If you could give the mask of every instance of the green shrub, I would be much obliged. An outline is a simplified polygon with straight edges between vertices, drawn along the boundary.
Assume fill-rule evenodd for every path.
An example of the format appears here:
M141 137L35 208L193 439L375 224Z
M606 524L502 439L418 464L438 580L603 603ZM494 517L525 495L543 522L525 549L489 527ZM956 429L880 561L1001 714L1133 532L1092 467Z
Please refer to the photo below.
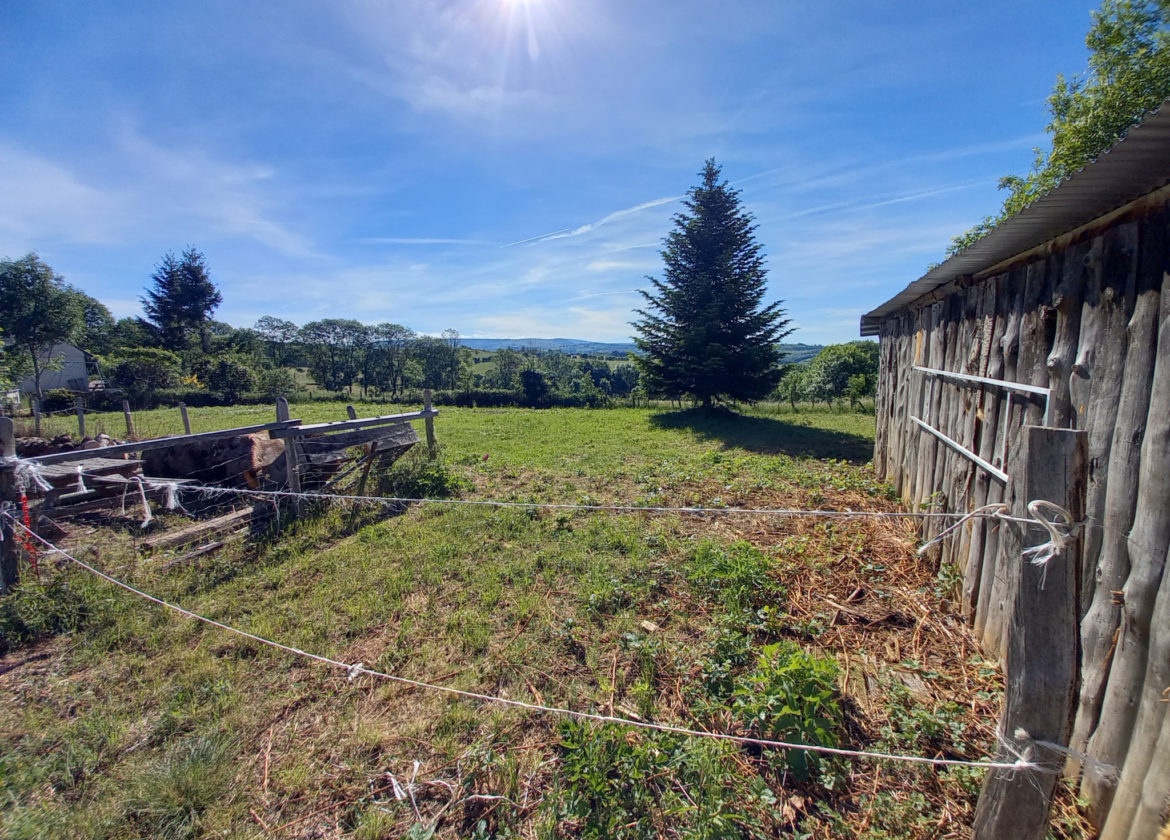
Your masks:
M54 412L67 411L75 408L77 394L69 389L60 388L44 391L41 403L41 412Z
M619 726L596 726L584 722L568 721L561 724L562 788L551 800L560 811L559 817L573 821L566 834L588 840L614 840L669 837L714 839L770 836L771 816L765 813L743 814L745 803L750 801L746 782L730 759L736 749L730 744L660 733L634 732Z
M438 450L432 454L425 446L417 445L390 466L378 473L376 484L378 495L394 498L411 499L457 497L472 487L471 482L448 468Z
M839 730L843 719L836 686L837 668L835 661L806 652L794 643L783 641L763 648L754 670L739 680L732 696L732 707L737 717L756 736L767 739L821 746L837 747ZM817 753L792 749L786 754L785 764L798 780L805 780L817 765Z

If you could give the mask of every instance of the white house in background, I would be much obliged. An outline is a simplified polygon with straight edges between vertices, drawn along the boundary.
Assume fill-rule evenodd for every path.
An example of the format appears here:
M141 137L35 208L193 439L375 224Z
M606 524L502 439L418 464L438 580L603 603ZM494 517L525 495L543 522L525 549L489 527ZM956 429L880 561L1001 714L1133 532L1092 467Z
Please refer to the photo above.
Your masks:
M42 392L52 389L66 389L82 392L89 391L89 377L85 353L72 344L62 343L53 346L49 352L43 357L40 381ZM32 394L37 390L35 378L30 375L19 383L21 393Z

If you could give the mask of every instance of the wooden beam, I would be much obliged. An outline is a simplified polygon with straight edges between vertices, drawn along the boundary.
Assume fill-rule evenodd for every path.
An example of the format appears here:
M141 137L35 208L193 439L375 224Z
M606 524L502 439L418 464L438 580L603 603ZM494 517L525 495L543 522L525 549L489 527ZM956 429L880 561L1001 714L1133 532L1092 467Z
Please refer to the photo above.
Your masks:
M95 457L95 453L101 457L160 449L186 443L205 441L267 431L271 434L275 430L284 430L300 424L301 420L289 420L224 430L167 437L114 445L93 450L80 450L50 454L29 459L41 464L61 463L82 460Z
M251 507L222 516L190 525L176 531L166 532L144 541L141 545L148 550L161 550L195 542L209 535L235 529L252 521L254 513Z
M304 453L309 454L316 454L341 450L373 441L394 440L412 444L418 442L418 437L412 426L405 424L396 424L390 428L377 427L339 433L301 438L297 439Z
M291 427L273 430L269 434L275 438L282 438L299 437L364 428L379 425L401 424L417 419L433 418L439 413L432 409L417 412L382 416Z
M1044 543L1049 537L1041 525L1006 522L1001 537L1000 569L1007 578L1012 600L1007 643L1007 685L999 735L1030 759L1050 764L1057 757L1030 742L1045 741L1062 746L1068 745L1078 677L1078 598L1080 537L1074 537L1044 566L1036 566L1023 557L1024 549ZM1082 521L1087 468L1087 432L1027 425L1012 472L1016 479L1009 491L1012 515L1028 517L1028 502L1038 500L1050 501L1069 512L1073 522ZM1044 840L1058 772L1014 769L989 771L978 803L974 823L976 839ZM1011 760L1002 749L1000 760ZM1016 737L1022 729L1028 737Z

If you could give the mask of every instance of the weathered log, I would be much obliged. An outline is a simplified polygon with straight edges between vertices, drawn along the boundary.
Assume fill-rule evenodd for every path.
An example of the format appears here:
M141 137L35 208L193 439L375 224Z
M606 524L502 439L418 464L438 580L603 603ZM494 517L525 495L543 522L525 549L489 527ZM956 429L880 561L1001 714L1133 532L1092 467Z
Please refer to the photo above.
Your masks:
M1054 292L1053 303L1056 318L1054 342L1046 360L1050 393L1048 408L1048 425L1061 428L1076 428L1076 414L1071 397L1069 377L1073 367L1078 344L1082 311L1082 299L1087 280L1086 261L1089 251L1089 244L1083 243L1073 247L1065 256L1063 270Z
M1155 712L1160 710L1162 714L1161 730L1156 741L1143 747L1149 749L1150 755L1149 766L1141 787L1141 798L1133 812L1133 819L1128 836L1129 840L1147 840L1156 836L1161 840L1170 839L1170 705L1163 700L1151 706ZM1116 814L1121 812L1116 805L1110 816L1110 824ZM1170 625L1164 622L1156 627L1160 630Z
M1170 718L1166 713L1170 703L1170 635L1170 575L1163 574L1152 618L1147 669L1140 697L1137 716L1124 766L1108 816L1102 831L1101 840L1122 840L1153 837L1157 828L1168 816L1165 811L1170 805L1170 770L1164 759L1161 773L1154 765L1161 736ZM1170 741L1162 748L1170 750Z
M1077 672L1076 637L1079 540L1073 539L1043 567L1024 560L1023 550L1048 541L1047 531L1035 523L1009 522L1003 530L1001 559L1011 601L1007 661L1007 683L999 736L1007 742L1017 741L1019 749L1030 749L1028 741L1045 741L1060 745L1067 745ZM1082 517L1086 447L1085 432L1029 426L1021 435L1021 446L1011 460L1013 481L1009 493L1011 512L1018 517L1029 516L1028 501L1043 500L1054 502L1069 513L1074 523ZM1011 769L989 771L977 806L974 824L976 840L1007 838L1014 840L1042 840L1046 835L1056 775L1044 770ZM1020 729L1028 734L1022 741L1015 736ZM1008 760L1005 749L999 760Z
M917 442L921 436L914 428L908 428L907 436L904 442L904 448L906 461L902 495L904 503L912 509L917 509L919 447ZM915 365L925 365L929 363L932 332L931 307L927 305L917 312L917 319L913 357ZM908 419L910 415L921 416L926 398L928 382L927 377L907 369L907 375L911 380L910 398L907 405L907 427L911 426Z
M930 488L931 508L934 513L954 509L949 482L954 461L962 457L949 447L936 445L935 463ZM959 329L963 306L963 299L956 294L943 302L944 334L945 355L942 370L954 371L959 368ZM938 427L953 439L957 439L957 401L961 386L954 381L939 380ZM940 520L928 520L924 532L931 539L945 527ZM947 540L940 547L938 563L944 563L953 541Z
M1170 282L1162 290L1158 330L1158 348L1151 387L1150 407L1142 446L1138 485L1138 503L1129 540L1130 571L1123 588L1120 631L1101 710L1101 721L1089 742L1089 755L1119 767L1125 762L1141 698L1141 685L1148 657L1150 621L1170 542L1170 516L1166 515L1170 493L1170 373ZM1143 246L1138 291L1141 296L1145 282L1165 275L1165 215L1143 220ZM1089 802L1089 818L1100 826L1111 805L1114 789L1091 777L1086 777L1081 790Z
M973 623L983 562L984 533L988 526L985 520L970 521L961 531L957 550L963 562L963 579L959 601L968 624ZM970 361L969 373L987 377L996 336L996 306L998 285L992 278L982 283L977 317L979 322L978 352ZM971 450L983 458L984 438L989 436L985 411L987 387L969 390L969 404L965 409L969 414L966 432L969 436ZM964 479L964 495L967 512L987 504L988 487L992 478L971 462Z
M986 562L981 584L980 611L984 615L981 637L985 649L1002 660L1006 652L1003 636L1007 618L1007 604L1004 577L996 573L1001 560L997 537L994 562ZM1004 280L1007 291L1005 298L1007 320L1001 342L1003 353L1003 378L1008 381L1017 381L1025 290L1025 272L1017 267L1010 272ZM1001 453L991 461L1004 470L1023 423L1023 412L1019 401L1013 400L1012 393L1000 390L999 395L1001 403L997 441ZM987 593L986 608L983 601L983 592ZM985 558L990 559L989 551L985 549ZM976 626L978 632L980 622L977 615Z
M284 454L285 441L271 439L260 432L236 436L176 443L170 447L153 449L144 454L144 472L152 476L196 479L202 483L258 488L261 472L269 468Z
M1136 292L1137 223L1131 223L1113 228L1095 239L1087 257L1088 269L1078 351L1070 378L1070 394L1077 416L1077 426L1089 433L1089 471L1085 514L1094 524L1104 521L1110 451L1117 419L1128 344L1126 336ZM1094 595L1096 570L1101 551L1103 534L1100 526L1090 526L1084 536L1084 566L1081 585L1081 612L1087 613Z
M933 476L938 441L935 436L920 432L916 441L917 461L913 502L915 511L928 506L934 493ZM939 370L945 362L945 338L944 307L941 302L930 305L930 329L928 367ZM922 406L918 410L918 417L929 425L937 427L943 382L936 376L918 374L924 381Z
M1120 620L1120 607L1114 594L1122 588L1131 567L1126 537L1132 526L1138 498L1138 477L1148 412L1157 338L1156 332L1160 293L1148 284L1140 296L1137 291L1136 237L1121 237L1108 243L1106 282L1117 293L1117 310L1133 312L1124 331L1112 340L1125 349L1120 354L1126 362L1116 373L1120 382L1113 406L1105 407L1097 401L1113 397L1113 390L1094 377L1093 400L1089 413L1093 423L1108 428L1110 440L1107 449L1100 442L1104 427L1096 435L1090 432L1090 478L1087 504L1100 507L1086 526L1086 550L1096 550L1097 556L1085 563L1094 567L1094 578L1088 582L1089 595L1081 598L1090 604L1081 621L1082 685L1071 745L1082 753L1097 726L1112 661L1116 633ZM1112 373L1112 367L1103 354L1097 358ZM1125 241L1134 244L1132 251L1124 250ZM1108 460L1094 463L1095 454Z

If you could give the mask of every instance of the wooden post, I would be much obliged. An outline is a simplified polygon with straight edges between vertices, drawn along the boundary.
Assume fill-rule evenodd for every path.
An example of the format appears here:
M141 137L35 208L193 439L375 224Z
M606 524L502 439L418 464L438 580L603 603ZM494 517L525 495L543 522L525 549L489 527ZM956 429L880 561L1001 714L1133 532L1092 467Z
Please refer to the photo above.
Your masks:
M0 469L0 505L8 503L14 515L19 502L15 471L15 430L14 421L8 417L0 417ZM19 550L15 537L15 527L7 517L0 519L0 594L7 592L18 580L18 570Z
M187 407L185 403L179 403L179 409L180 411L185 434L191 434L191 426Z
M84 439L86 436L85 410L83 398L79 396L76 399L76 410L78 421L79 435L79 439Z
M284 397L278 397L276 400L276 417L278 422L284 422L290 420L288 400Z
M1060 757L1015 735L1023 729L1032 740L1068 745L1078 674L1078 623L1079 537L1069 540L1064 550L1040 567L1022 558L1023 550L1046 542L1048 534L1040 525L1004 522L1001 539L1000 570L1008 577L1009 611L1007 633L1007 685L999 735L1024 753L1027 758L1060 768ZM1087 434L1082 431L1026 426L1012 468L1013 484L1008 494L1013 516L1028 517L1027 504L1035 500L1049 501L1067 510L1075 523L1082 521L1086 478ZM1015 840L1044 840L1058 771L994 770L988 774L977 806L974 825L976 840L1011 837ZM1000 760L1012 760L1002 749Z
M126 432L128 439L132 439L136 436L131 412L129 403L127 400L123 400L123 409L126 427Z
M434 428L434 418L428 415L425 419L425 426L428 449L429 453L433 456L436 451L436 442ZM424 411L429 412L433 411L432 402L433 394L429 388L424 391Z
M357 415L355 407L351 404L346 407L348 419L353 420L357 420Z

